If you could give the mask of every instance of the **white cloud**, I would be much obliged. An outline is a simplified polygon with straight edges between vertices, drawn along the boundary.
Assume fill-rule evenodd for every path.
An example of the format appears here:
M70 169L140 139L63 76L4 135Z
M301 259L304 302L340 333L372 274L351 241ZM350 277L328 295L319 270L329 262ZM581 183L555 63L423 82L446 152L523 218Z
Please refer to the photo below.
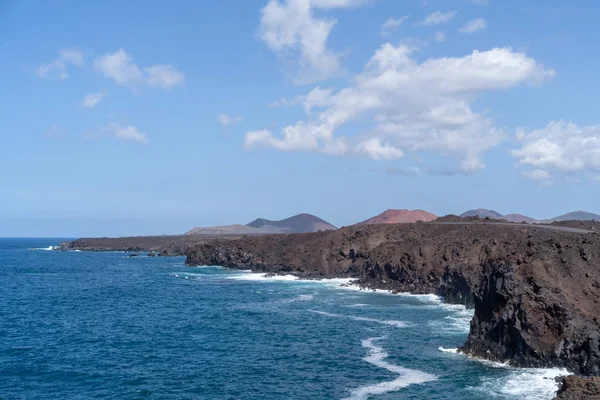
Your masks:
M44 78L48 79L61 80L68 78L67 67L70 64L80 68L84 65L85 59L84 53L76 50L62 49L59 52L59 57L48 63L41 65L36 68L36 73L39 78Z
M380 31L380 35L385 37L389 36L389 35L403 24L409 17L408 15L397 18L390 18L384 22L382 26Z
M542 182L543 183L549 183L552 181L552 177L547 171L540 169L535 169L531 171L523 172L522 174L525 178L533 180Z
M224 127L228 127L235 124L239 123L243 120L241 116L230 116L226 114L222 113L217 115L217 122Z
M439 11L435 11L427 16L427 17L418 24L422 25L429 26L441 24L446 23L453 19L457 15L457 11L449 11L444 13Z
M433 36L433 40L436 42L440 42L438 43L444 42L447 40L447 36L444 32L438 31Z
M148 76L148 85L152 87L157 87L165 89L168 89L175 86L182 85L185 79L184 74L180 72L171 65L155 65L145 69Z
M112 123L108 125L99 129L98 132L99 135L105 135L113 137L122 140L131 141L142 144L146 144L148 140L145 134L140 132L133 126L122 126L118 123Z
M106 96L106 92L99 92L97 93L91 93L86 95L82 103L83 107L88 108L93 108Z
M371 138L359 143L357 147L358 152L366 155L370 158L377 160L386 159L395 159L399 158L403 156L403 152L387 143L382 144L381 139L377 138Z
M298 55L299 63L299 69L294 80L295 84L304 84L327 79L337 75L341 72L339 54L328 48L327 42L329 35L338 21L333 18L318 18L314 16L314 9L352 8L363 4L368 0L269 0L268 4L261 10L261 17L259 31L260 37L272 51L283 57Z
M60 55L60 59L64 61L72 64L78 67L82 67L85 62L83 53L79 51L70 49L62 49L59 51Z
M139 83L143 80L143 74L137 66L133 62L133 57L129 56L123 49L121 49L111 54L109 53L99 57L94 62L94 68L98 71L122 85L129 85L133 86Z
M141 69L134 63L134 58L126 53L124 49L120 49L113 53L108 53L95 59L94 64L95 69L116 82L121 85L132 87L143 85L168 89L183 84L186 76L170 65L154 65Z
M543 128L530 131L521 130L517 131L517 139L522 143L521 148L512 150L511 154L517 158L520 165L530 166L539 171L543 171L548 174L548 179L553 175L570 175L578 173L597 175L600 171L600 125L582 126L562 121L553 121ZM539 172L535 172L537 176L541 176Z
M287 107L296 105L301 103L305 98L305 96L296 96L295 98L289 99L285 97L283 97L268 104L269 109L270 108Z
M493 121L485 115L474 112L471 107L478 94L490 91L509 88L528 82L539 83L554 76L554 72L545 68L527 55L508 48L496 48L486 51L477 51L462 57L433 58L420 63L412 55L417 49L401 44L397 46L387 43L379 48L367 64L363 72L353 77L353 84L339 90L315 88L301 102L309 119L283 128L278 136L267 130L247 132L245 148L270 147L285 151L306 150L342 155L354 155L358 153L373 158L398 158L404 153L431 153L450 157L458 162L457 170L471 172L484 167L482 155L505 137L505 131L495 127ZM357 135L343 135L343 127L356 119L369 126Z
M486 29L487 26L487 22L482 18L477 18L468 22L460 28L460 32L466 34L472 34L479 31Z

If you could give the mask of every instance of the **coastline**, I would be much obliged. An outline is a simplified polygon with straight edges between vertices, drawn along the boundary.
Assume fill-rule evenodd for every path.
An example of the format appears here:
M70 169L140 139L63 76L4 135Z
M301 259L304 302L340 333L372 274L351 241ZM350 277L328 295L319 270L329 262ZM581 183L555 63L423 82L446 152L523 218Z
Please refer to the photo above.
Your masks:
M475 310L467 342L459 348L462 353L491 361L508 362L511 366L539 368L551 367L564 368L580 376L598 375L600 365L599 326L600 270L594 267L600 258L600 237L587 229L600 227L598 223L589 222L580 230L575 223L560 224L570 229L540 229L536 226L517 224L426 223L345 227L336 231L301 234L269 235L238 237L191 238L195 243L173 243L173 238L162 238L163 246L171 246L165 255L185 253L187 265L215 265L267 274L292 275L302 279L337 278L352 279L367 290L385 290L390 292L440 296L448 304L461 304ZM132 244L128 239L112 239L113 243ZM72 244L65 249L78 248Z

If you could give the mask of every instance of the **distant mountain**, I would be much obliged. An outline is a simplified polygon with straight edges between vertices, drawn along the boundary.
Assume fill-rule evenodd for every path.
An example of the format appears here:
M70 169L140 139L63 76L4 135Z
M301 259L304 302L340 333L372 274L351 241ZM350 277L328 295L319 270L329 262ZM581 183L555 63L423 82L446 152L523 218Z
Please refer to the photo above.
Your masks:
M262 229L276 229L291 233L300 233L330 230L336 230L336 227L322 219L310 214L300 214L283 220L277 221L273 221L261 218L259 218L246 225L250 227Z
M582 221L593 220L600 221L600 215L584 211L578 211L572 212L556 217L548 219L540 220L519 214L511 214L503 215L495 211L486 209L477 209L473 210L470 210L460 215L462 217L470 217L477 216L481 218L489 217L490 218L505 219L510 222L514 222L519 223L523 222L532 223L551 223L555 221L559 221L578 220Z
M491 210L479 208L480 209L469 210L461 214L460 213L460 217L475 217L484 218L488 217L494 219L501 219L505 216L493 210Z
M259 218L246 225L237 224L233 225L210 227L197 227L185 233L187 235L235 235L258 234L293 233L298 233L313 232L338 229L336 227L325 221L315 216L308 214L301 214L279 221L275 221Z
M524 215L518 214L508 214L503 216L503 218L510 222L521 223L521 222L534 223L538 223L542 221L540 221L535 219Z
M438 217L434 214L421 210L389 209L379 215L371 218L357 224L357 225L378 224L410 223L414 223L418 221L429 222L437 219Z
M600 215L592 213L585 211L574 211L548 220L548 222L558 221L577 220L593 220L600 221Z

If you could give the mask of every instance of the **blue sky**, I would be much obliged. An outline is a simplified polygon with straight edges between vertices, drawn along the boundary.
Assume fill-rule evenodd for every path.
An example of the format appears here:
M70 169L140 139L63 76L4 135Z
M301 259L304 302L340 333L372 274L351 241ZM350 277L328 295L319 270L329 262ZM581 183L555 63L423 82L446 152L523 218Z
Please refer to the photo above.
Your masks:
M278 219L302 212L312 213L342 227L392 208L424 209L442 215L480 207L544 218L581 208L599 213L600 131L596 94L600 92L600 59L594 34L598 2L468 0L410 1L374 0L284 0L141 2L47 0L43 2L0 0L0 168L0 236L79 236L181 233L195 226L247 223L258 217Z

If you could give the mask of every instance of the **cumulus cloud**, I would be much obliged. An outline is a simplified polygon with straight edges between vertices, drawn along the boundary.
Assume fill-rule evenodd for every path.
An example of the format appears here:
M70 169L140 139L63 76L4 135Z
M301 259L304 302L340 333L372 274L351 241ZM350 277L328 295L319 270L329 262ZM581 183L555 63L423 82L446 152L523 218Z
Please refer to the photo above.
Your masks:
M512 155L517 158L520 165L532 167L534 171L526 172L525 176L532 179L550 179L556 175L564 176L578 174L586 174L597 175L600 171L600 125L580 126L573 123L562 121L552 121L542 128L530 131L522 129L517 132L517 139L521 142L521 147L511 151Z
M155 87L167 89L183 84L185 79L184 75L171 65L155 65L145 69L147 76L147 84L151 87Z
M358 144L357 149L358 153L361 153L366 155L370 158L377 160L386 159L395 159L399 158L403 156L403 152L387 143L382 144L381 139L377 138L370 138Z
M403 153L431 153L449 157L457 162L456 171L471 172L484 167L482 155L505 137L504 130L496 127L490 118L472 110L471 105L479 94L495 90L506 89L528 82L539 83L554 76L554 72L545 68L527 55L508 48L496 48L486 51L475 51L462 57L432 58L419 63L414 57L415 48L402 44L396 45L386 43L379 48L368 62L362 72L353 77L351 85L339 90L316 88L307 94L302 103L308 119L284 127L278 135L266 129L246 133L245 148L270 147L286 151L301 150L340 155L361 155L376 159L389 159L401 157ZM359 135L344 135L343 127L356 120L368 125Z
M367 2L367 0L270 0L261 11L259 33L260 37L271 50L281 57L287 57L291 55L298 58L299 66L294 82L298 84L305 84L327 79L337 75L341 72L339 54L329 48L327 42L330 34L337 22L335 18L315 17L314 9L328 10L329 9L357 7Z
M48 63L38 66L35 70L38 77L41 78L59 80L63 80L68 78L67 67L71 65L78 67L82 67L85 62L85 57L84 53L76 50L68 49L61 49L57 58Z
M141 144L146 144L148 140L145 134L138 131L138 129L133 126L123 126L118 123L112 123L99 129L93 136L108 136L113 137L120 140L130 141Z
M221 113L217 115L217 122L224 127L228 127L236 124L242 122L242 119L243 120L241 116L232 116L222 113Z
M427 16L424 20L420 21L420 25L430 26L435 25L446 23L450 21L457 15L457 11L449 11L444 13L439 11L435 11Z
M535 170L523 172L522 175L524 177L531 180L537 181L545 185L553 183L552 182L552 176L547 171L540 169L533 169Z
M106 96L106 92L99 92L97 93L91 93L86 95L82 103L83 107L88 108L93 108Z
M409 17L408 15L398 18L390 18L384 22L384 23L381 28L380 33L381 36L385 37L389 36L389 35L403 24Z
M154 65L140 69L134 62L134 58L130 55L126 53L124 49L120 49L115 52L105 54L95 59L94 66L95 70L103 74L123 86L134 87L142 85L167 89L184 84L185 75L170 65Z
M482 18L477 18L468 22L460 28L460 32L466 34L472 34L479 31L486 29L487 26L487 22Z

